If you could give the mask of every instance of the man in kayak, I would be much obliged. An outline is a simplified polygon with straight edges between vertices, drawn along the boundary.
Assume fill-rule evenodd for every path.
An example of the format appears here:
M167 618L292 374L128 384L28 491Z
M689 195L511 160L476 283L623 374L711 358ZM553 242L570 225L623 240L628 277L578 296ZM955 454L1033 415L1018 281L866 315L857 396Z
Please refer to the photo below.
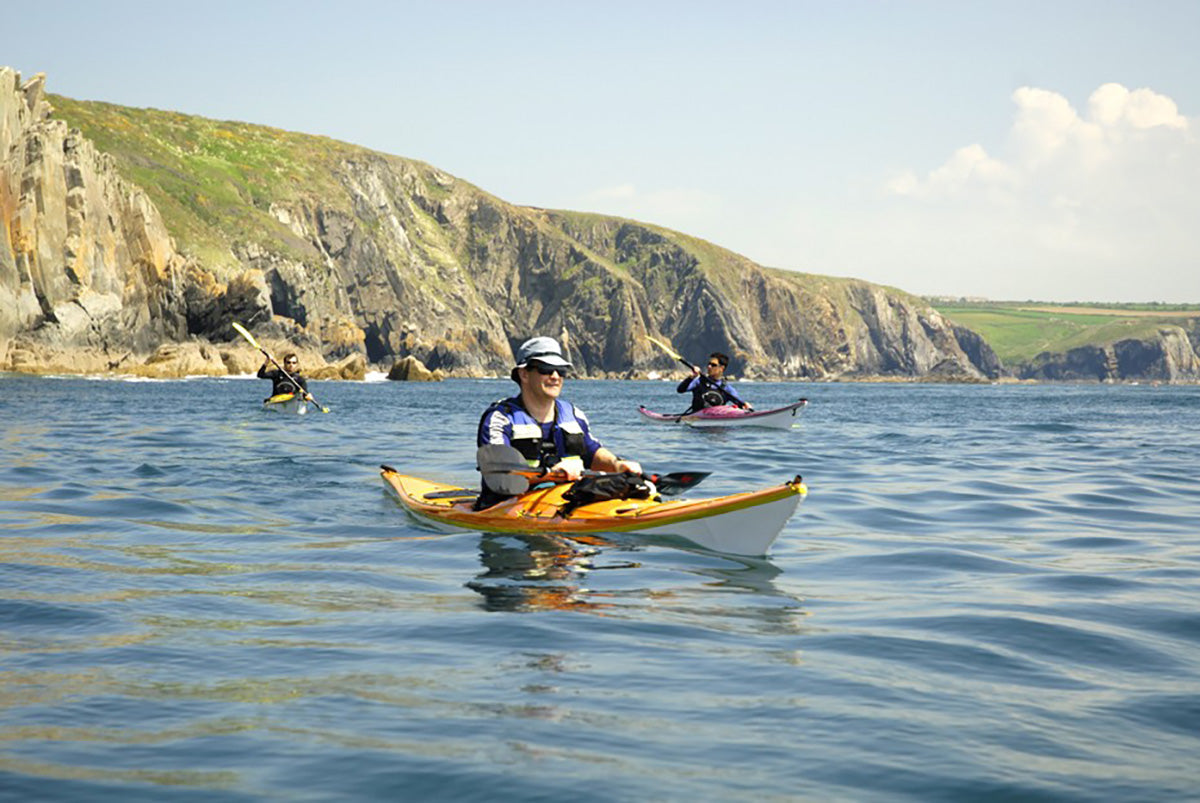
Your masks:
M308 392L306 380L300 373L298 357L295 353L290 353L285 356L283 364L283 370L276 369L268 370L269 361L265 361L258 371L257 377L261 379L270 379L273 383L272 396L291 393L299 393L307 402L314 402L313 398Z
M706 375L701 375L699 366L692 366L692 375L684 379L677 388L678 393L692 392L693 396L692 403L686 413L692 413L704 408L722 405L731 405L747 410L753 410L752 405L743 401L724 376L724 372L729 362L729 356L720 352L715 352L710 355L706 367Z
M520 387L519 395L493 403L483 414L478 428L477 445L500 444L515 447L531 467L547 471L560 471L572 480L579 479L585 469L642 475L641 466L635 461L619 458L591 435L589 422L584 412L560 397L570 363L564 359L558 342L551 337L533 337L520 346L511 377ZM488 507L504 498L485 487L476 508Z

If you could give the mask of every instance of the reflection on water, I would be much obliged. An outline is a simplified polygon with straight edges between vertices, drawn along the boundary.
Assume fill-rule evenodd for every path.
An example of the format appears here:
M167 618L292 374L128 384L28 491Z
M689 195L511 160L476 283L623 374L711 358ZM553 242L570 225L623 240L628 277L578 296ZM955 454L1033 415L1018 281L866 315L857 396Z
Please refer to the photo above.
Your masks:
M596 612L605 607L604 603L595 601L584 587L587 575L597 569L591 560L607 542L600 538L555 536L538 534L512 535L484 534L480 540L480 558L485 570L465 585L483 596L483 607L490 611L528 611L542 609L572 609ZM625 564L621 566L606 566L602 568L631 568L638 564Z
M531 612L541 610L563 610L626 615L645 608L687 619L704 619L704 626L719 630L751 622L758 633L800 634L806 614L799 599L773 583L782 571L769 560L691 551L695 556L708 556L707 561L674 569L673 574L683 573L686 579L667 582L659 575L657 587L644 587L645 565L635 559L643 548L596 536L481 534L479 557L484 570L464 585L482 596L481 607L491 612ZM597 572L610 572L621 577L598 583ZM612 539L629 538L614 533Z

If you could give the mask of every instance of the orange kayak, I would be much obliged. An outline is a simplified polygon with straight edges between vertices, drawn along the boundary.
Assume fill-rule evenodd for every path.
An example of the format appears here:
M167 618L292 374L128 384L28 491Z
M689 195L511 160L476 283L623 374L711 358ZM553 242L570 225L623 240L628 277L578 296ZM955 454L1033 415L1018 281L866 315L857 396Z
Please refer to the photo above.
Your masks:
M748 556L764 556L807 492L800 477L766 489L703 499L613 499L581 505L563 515L568 504L564 497L572 483L539 486L480 511L472 509L478 492L401 474L385 465L380 472L386 487L408 512L447 531L470 530L493 532L574 534L611 533L637 533L685 539L706 549Z

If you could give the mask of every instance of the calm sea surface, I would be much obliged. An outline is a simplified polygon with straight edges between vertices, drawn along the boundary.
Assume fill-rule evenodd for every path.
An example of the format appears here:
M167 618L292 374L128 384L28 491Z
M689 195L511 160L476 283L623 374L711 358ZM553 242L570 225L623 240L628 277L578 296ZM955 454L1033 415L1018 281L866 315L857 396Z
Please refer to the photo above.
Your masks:
M7 800L873 800L1174 801L1200 798L1200 387L743 384L744 395L763 408L804 396L811 402L792 431L705 432L641 422L635 405L679 409L672 382L567 382L605 444L655 470L714 470L693 496L770 486L801 472L811 492L764 561L638 543L628 535L608 546L468 533L440 537L413 524L383 492L378 464L449 481L473 482L474 430L481 409L515 387L506 381L313 383L331 413L287 418L259 410L268 383L241 379L145 382L0 376L0 799Z

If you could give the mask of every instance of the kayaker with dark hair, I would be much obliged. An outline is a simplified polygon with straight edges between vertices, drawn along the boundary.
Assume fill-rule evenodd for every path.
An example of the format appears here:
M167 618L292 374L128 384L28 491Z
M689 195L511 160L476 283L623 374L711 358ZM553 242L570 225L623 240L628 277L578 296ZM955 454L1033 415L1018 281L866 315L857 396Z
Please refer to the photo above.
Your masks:
M308 392L306 380L300 373L298 357L295 353L288 353L284 358L282 370L277 368L268 371L269 361L264 361L257 374L258 379L270 379L273 383L272 396L300 393L306 401L313 402L313 398Z
M692 403L686 413L694 412L704 408L722 405L731 405L748 410L753 410L753 406L742 400L728 380L724 379L724 372L729 362L729 356L720 352L713 352L709 357L706 367L706 373L702 376L699 367L692 365L692 375L684 379L677 388L678 393L692 392L693 396Z
M560 397L567 372L572 366L563 356L558 341L543 336L529 339L519 347L511 377L520 387L519 395L493 403L482 415L478 428L477 445L499 444L515 447L530 467L548 471L559 470L571 480L579 479L585 469L641 475L642 469L636 461L619 458L591 434L589 422L584 412ZM485 487L476 508L488 507L504 498Z

